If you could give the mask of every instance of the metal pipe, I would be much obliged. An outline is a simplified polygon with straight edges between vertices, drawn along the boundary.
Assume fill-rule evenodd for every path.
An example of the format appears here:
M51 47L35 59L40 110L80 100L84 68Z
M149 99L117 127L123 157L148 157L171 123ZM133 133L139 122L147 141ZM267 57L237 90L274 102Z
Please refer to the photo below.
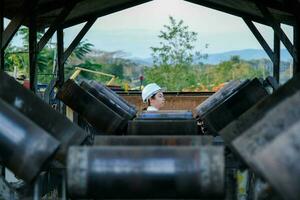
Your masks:
M126 147L71 147L68 154L67 169L68 191L72 197L93 198L149 198L188 198L211 197L219 197L223 196L224 190L224 156L223 147L212 146L190 147Z
M0 155L5 166L15 173L16 176L21 178L28 182L31 182L48 162L57 150L59 146L59 142L45 131L14 109L9 105L0 99Z
M70 121L64 116L57 112L44 102L38 97L31 92L27 90L21 85L11 77L4 72L0 72L0 98L12 106L29 119L42 128L62 143L56 155L56 159L64 163L67 151L69 145L79 145L83 143L87 136L87 133L78 126Z
M213 142L213 137L211 136L95 136L94 142L94 146L198 146L212 144Z

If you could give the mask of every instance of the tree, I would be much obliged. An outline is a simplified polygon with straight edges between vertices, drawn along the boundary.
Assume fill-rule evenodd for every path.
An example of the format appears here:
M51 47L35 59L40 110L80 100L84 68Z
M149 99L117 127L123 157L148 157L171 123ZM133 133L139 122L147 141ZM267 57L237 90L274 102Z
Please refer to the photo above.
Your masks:
M173 65L171 66L180 65L192 65L194 56L200 56L199 52L193 52L194 48L193 43L197 41L197 33L189 30L189 26L184 25L183 19L178 22L171 16L169 17L170 23L169 25L164 25L158 36L161 39L159 47L151 47L152 51L152 54L154 65L158 66L163 65Z

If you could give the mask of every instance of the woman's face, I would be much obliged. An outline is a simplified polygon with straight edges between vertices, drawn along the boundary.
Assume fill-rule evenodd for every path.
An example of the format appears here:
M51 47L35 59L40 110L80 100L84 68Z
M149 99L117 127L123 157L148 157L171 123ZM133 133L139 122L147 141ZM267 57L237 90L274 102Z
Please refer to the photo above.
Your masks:
M150 98L150 105L156 107L158 109L162 108L163 107L165 103L165 100L164 96L162 92L158 92L154 97L155 98Z

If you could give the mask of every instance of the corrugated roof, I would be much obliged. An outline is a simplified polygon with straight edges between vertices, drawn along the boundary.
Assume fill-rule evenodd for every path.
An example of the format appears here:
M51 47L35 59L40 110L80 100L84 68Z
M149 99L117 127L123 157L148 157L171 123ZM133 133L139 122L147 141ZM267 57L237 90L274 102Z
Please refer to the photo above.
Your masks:
M37 15L37 22L38 28L44 28L49 26L60 13L67 3L74 3L75 5L63 24L67 27L78 24L86 21L92 18L99 17L144 3L151 0L39 0L36 7ZM238 16L245 17L261 23L266 23L265 19L260 11L256 6L255 2L263 4L267 7L272 14L279 22L291 25L295 24L295 18L288 4L283 2L283 0L187 0L187 1ZM24 0L4 0L4 16L11 19L25 10L23 3ZM25 19L24 24L28 24L28 19Z

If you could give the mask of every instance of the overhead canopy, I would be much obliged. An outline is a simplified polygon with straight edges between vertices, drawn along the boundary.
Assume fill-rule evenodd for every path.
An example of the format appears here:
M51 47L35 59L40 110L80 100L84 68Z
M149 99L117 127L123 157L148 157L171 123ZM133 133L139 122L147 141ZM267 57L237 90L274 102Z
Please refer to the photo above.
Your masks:
M63 23L65 27L75 25L86 21L122 10L147 2L152 0L39 0L35 7L37 18L37 27L40 29L49 27L61 12L66 5L74 3L74 7L71 6L71 11ZM284 0L187 0L187 1L238 16L243 17L265 24L267 23L259 9L256 6L255 2L262 4L268 8L271 13L275 18L279 22L291 25L295 23L296 19L292 12L293 9L289 7L289 4L285 3ZM35 0L28 0L24 5L24 0L4 0L4 17L11 19L25 12L29 12L24 16L29 16L33 9L29 7L29 3L35 2ZM26 17L29 19L25 19L23 24L27 25L30 17Z

